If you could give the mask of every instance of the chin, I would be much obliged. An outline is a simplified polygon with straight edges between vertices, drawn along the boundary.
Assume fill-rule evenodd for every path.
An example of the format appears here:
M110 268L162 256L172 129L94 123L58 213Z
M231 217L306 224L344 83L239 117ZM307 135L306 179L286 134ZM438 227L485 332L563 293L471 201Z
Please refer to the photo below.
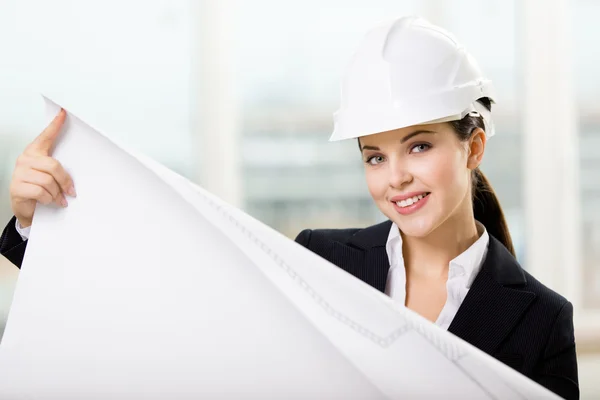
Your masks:
M387 217L397 225L402 233L407 236L422 238L427 236L439 226L439 220L429 213L425 212L420 213L418 212L413 215L400 215L394 208L390 209L382 210Z
M407 236L421 238L426 237L435 229L435 225L426 217L410 217L408 218L403 217L395 219L395 221L399 228L402 233Z

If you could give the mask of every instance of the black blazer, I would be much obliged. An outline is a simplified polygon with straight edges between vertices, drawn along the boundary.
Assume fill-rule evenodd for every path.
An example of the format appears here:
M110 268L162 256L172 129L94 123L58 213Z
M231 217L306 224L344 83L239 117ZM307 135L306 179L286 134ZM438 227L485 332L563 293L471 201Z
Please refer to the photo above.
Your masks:
M499 241L491 236L487 255L483 265L448 330L459 337L566 399L579 399L578 376L573 321L573 306L566 299L546 287L521 268L517 261ZM391 225L391 220L363 229L321 230L304 230L296 238L297 242L380 291L384 292L389 266L386 244Z
M563 397L567 399L579 399L579 394L573 323L573 307L567 300L544 286L520 267L518 263L500 242L490 236L489 249L483 265L450 327L449 331ZM327 230L305 230L298 235L296 241L322 257L383 292L385 288L389 264L385 246L392 222L388 221L365 229ZM21 266L27 242L22 240L15 228L14 217L6 227L0 239L0 252L17 266Z
M22 263L27 243L27 241L23 241L15 226L16 220L14 216L5 228L0 239L0 253L15 265L20 268Z

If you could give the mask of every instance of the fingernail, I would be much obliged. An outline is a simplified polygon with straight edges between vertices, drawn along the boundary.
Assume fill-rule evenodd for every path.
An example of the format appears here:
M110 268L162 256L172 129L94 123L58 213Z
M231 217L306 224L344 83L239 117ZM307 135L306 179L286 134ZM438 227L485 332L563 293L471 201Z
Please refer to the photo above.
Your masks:
M70 186L67 191L67 192L71 197L75 197L77 196L74 186Z
M65 198L63 198L65 197L61 198L60 202L62 206L63 207L67 207L68 205L68 204Z

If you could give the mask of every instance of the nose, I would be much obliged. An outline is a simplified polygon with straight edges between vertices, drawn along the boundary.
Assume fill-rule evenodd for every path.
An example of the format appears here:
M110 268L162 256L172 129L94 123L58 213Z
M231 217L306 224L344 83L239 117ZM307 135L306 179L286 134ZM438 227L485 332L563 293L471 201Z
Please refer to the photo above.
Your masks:
M395 157L390 159L388 164L390 169L389 174L389 183L390 187L396 189L400 189L404 186L412 181L413 177L409 170L407 163L399 157Z

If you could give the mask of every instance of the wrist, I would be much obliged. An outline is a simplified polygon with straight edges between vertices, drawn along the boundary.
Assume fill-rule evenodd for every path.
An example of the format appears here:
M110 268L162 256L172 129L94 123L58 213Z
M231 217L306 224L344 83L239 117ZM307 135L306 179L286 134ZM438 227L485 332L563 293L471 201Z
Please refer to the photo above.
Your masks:
M32 220L29 220L22 218L17 217L17 222L19 226L19 228L24 229L30 227L32 224Z

